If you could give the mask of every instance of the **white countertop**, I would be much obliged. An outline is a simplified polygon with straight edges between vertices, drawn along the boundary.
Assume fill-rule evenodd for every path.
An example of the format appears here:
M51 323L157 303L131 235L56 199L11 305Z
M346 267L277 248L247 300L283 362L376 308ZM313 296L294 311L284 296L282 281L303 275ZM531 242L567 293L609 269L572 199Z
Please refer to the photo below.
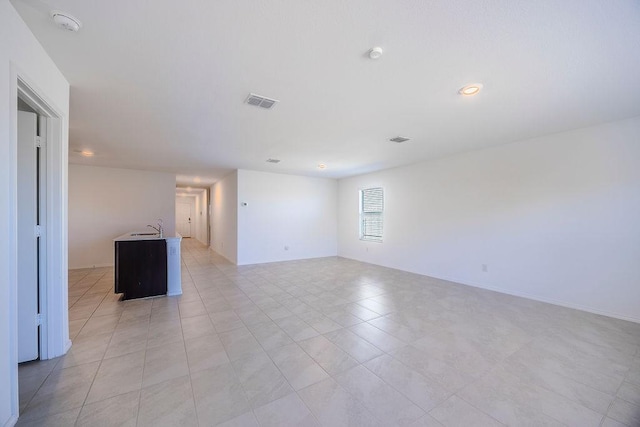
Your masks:
M133 231L124 234L113 239L115 241L128 241L151 240L161 240L158 233L153 233L149 231ZM163 236L163 240L172 240L177 239L181 240L182 236L176 233L175 235L167 236L168 235Z

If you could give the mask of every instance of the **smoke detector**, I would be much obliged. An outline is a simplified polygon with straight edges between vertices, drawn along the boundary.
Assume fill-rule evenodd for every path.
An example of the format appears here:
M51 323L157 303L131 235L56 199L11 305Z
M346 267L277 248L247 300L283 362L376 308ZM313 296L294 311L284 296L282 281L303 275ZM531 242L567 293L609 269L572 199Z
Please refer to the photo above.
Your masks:
M374 60L380 58L382 55L383 51L381 47L373 47L373 48L369 50L368 54L369 58Z
M67 13L61 11L55 10L50 12L50 15L54 22L59 28L72 32L76 32L82 28L82 23L78 19Z
M267 109L271 109L278 101L278 100L273 99L258 95L250 93L245 102L250 105L256 106Z

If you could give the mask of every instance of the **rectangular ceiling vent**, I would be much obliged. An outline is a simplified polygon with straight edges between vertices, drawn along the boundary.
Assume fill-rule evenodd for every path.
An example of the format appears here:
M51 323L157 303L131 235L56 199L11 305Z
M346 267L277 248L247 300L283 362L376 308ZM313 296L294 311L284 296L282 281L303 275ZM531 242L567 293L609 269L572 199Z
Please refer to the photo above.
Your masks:
M266 160L266 162L271 163L279 163L280 161L281 160L277 159L270 158Z
M246 103L250 105L256 106L267 109L271 109L279 100L272 99L251 93L246 99Z
M409 139L409 138L404 137L400 136L396 136L398 137L391 138L390 141L398 143L402 143L410 140Z

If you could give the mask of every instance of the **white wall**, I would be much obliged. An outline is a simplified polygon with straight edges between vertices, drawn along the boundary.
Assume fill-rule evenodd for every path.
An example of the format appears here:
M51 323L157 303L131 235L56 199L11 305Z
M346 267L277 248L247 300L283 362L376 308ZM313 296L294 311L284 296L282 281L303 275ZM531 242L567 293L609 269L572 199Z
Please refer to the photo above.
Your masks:
M203 190L202 192L198 193L195 199L195 208L194 212L195 226L195 238L201 243L206 245L208 244L207 227L207 191Z
M343 180L339 182L339 255L395 268L632 320L640 321L640 117L632 119L563 133ZM358 237L358 189L382 185L385 191L384 242L379 244L360 241ZM488 272L482 272L481 264L487 264Z
M69 165L69 268L82 268L96 266L109 266L114 264L114 252L113 239L129 231L145 230L147 224L155 225L159 217L163 219L165 236L175 235L175 175L167 173L122 169L76 165Z
M238 171L234 171L215 184L211 187L212 221L212 225L211 248L218 253L226 258L233 263L237 263L238 257L238 247L237 243L238 237Z
M65 253L49 261L56 264L51 269L56 271L55 282L48 283L50 290L59 291L59 297L66 302L66 247L66 170L68 136L69 86L65 79L7 0L0 0L0 89L0 151L0 160L0 425L13 425L18 414L16 328L16 306L17 302L15 282L17 265L16 254L16 226L17 216L15 199L16 193L16 147L17 75L22 77L61 115L62 137L63 144L51 153L51 160L56 162L48 177L52 180L58 199L53 201L57 209L51 218L53 222L49 224L60 237L51 243L57 251ZM68 341L68 325L65 317L61 315L61 321L55 325L59 332L61 343L48 343L52 346L61 347ZM66 312L66 305L60 309Z
M199 236L199 240L204 244L209 244L209 230L210 226L209 219L210 221L209 202L209 190L203 192L201 199L201 207L200 211L201 213L199 217L201 222L201 226Z
M337 181L332 179L315 178L244 170L238 170L238 265L318 257L335 256L337 252Z

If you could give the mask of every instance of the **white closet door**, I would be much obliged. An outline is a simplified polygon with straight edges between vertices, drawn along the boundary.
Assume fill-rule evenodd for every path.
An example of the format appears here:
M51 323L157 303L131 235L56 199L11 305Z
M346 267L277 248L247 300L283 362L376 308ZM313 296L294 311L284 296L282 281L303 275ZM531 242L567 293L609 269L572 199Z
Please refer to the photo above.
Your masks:
M192 211L192 207L191 203L176 203L176 228L178 232L181 236L186 238L191 237Z
M18 289L18 361L23 362L37 359L39 355L38 350L38 342L39 338L37 317L38 311L38 243L36 235L37 213L37 150L36 146L37 130L37 115L34 113L18 111L18 161L17 176L18 188L17 201L18 269L17 281Z

